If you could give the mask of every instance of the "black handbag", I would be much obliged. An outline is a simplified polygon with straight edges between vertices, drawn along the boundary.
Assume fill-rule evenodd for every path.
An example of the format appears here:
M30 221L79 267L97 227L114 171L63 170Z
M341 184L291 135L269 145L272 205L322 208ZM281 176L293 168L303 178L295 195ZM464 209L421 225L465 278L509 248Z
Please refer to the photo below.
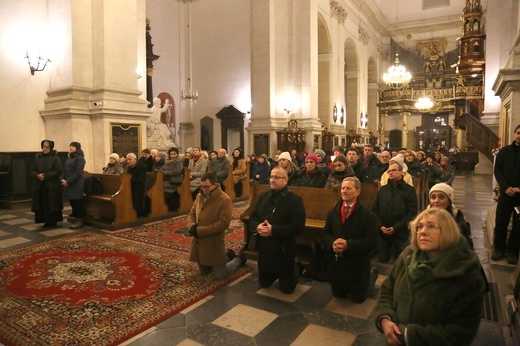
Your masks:
M257 248L257 241L258 233L254 232L251 236L248 243L248 249L251 250L256 250Z

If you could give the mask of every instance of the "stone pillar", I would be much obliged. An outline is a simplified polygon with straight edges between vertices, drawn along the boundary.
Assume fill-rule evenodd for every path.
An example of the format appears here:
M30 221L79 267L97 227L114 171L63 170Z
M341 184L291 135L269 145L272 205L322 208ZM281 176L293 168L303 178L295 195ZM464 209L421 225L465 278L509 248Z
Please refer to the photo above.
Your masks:
M138 136L139 150L146 146L146 119L150 115L145 98L140 90L146 90L146 85L140 85L136 73L137 65L144 66L145 48L145 0L115 0L107 1L85 0L80 1L64 0L50 0L48 6L50 26L61 27L60 33L66 36L64 50L62 56L52 63L56 64L51 81L51 87L48 91L44 109L40 113L44 120L47 134L51 134L57 145L57 150L68 150L68 146L71 141L81 142L87 161L86 170L97 172L105 165L112 150L111 141L111 124L130 124L138 126L139 130Z
M408 118L410 114L409 112L402 112L402 121L401 125L402 135L402 146L406 148L413 148L414 146L415 145L410 145L410 143L408 143Z

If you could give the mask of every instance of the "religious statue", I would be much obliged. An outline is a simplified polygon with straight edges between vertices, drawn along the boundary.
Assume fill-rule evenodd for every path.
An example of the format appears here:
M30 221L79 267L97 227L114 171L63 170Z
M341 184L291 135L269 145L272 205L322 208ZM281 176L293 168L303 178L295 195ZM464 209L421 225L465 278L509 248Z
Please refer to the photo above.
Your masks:
M167 125L161 121L161 114L169 111L171 106L168 99L165 100L164 106L161 107L161 100L157 97L153 99L152 114L147 120L147 128L148 146L158 149L168 149L172 147L176 147L175 141L175 127Z

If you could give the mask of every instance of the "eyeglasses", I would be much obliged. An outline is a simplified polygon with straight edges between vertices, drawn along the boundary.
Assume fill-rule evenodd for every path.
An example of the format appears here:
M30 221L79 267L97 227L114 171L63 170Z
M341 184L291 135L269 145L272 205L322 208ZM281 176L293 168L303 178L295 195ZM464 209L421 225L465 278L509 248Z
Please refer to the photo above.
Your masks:
M200 188L203 189L208 189L212 186L214 185L212 184L210 185L200 185Z
M276 176L277 175L272 175L268 178L276 180L287 178L286 177Z
M390 169L392 170L387 170L388 174L389 173L399 172L401 170L394 169Z
M415 232L417 233L422 232L429 233L434 232L434 231L439 229L439 226L434 224L425 224L427 225L421 224L417 224L415 228Z

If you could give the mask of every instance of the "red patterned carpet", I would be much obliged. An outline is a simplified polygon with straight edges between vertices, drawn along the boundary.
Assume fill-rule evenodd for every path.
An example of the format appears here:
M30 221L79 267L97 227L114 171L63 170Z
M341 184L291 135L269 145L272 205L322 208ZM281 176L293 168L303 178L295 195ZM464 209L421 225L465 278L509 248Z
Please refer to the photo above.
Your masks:
M181 216L148 225L140 226L134 228L120 233L113 234L113 236L172 249L185 252L189 252L192 238L188 236L188 230L186 226L188 215ZM226 248L232 248L237 252L241 249L244 243L244 236L243 223L240 219L241 214L245 208L234 208L230 226L226 233Z
M84 233L0 253L0 342L9 345L115 345L157 324L252 270L246 266L240 268L228 281L217 281L212 275L204 276L199 274L196 264L188 261L186 253L93 233Z

